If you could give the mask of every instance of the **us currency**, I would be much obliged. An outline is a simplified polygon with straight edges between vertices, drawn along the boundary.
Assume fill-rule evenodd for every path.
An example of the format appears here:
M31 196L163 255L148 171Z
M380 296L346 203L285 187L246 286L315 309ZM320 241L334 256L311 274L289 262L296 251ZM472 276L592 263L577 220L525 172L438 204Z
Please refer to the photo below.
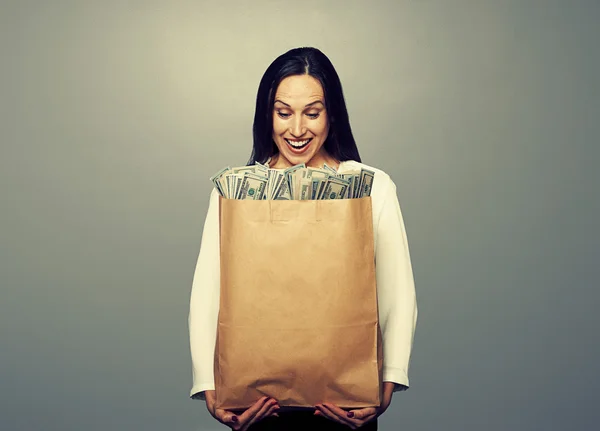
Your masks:
M350 178L350 186L349 186L347 194L348 198L355 198L358 196L357 192L358 188L359 176L361 174L355 174L357 175L352 175Z
M272 170L273 169L268 169L267 174L267 182L266 193L267 199L272 199L272 195L274 187L274 183L276 179L276 171Z
M281 183L279 188L274 195L274 200L291 200L292 198L290 193L288 184L286 180L283 180Z
M225 175L224 178L226 185L225 190L227 199L228 198L233 198L232 191L232 178L233 178L231 173L229 173Z
M214 183L214 185L218 192L223 196L225 195L225 184L221 182L222 177L226 174L226 173L231 172L231 168L228 166L222 169L209 179Z
M307 170L302 169L296 171L292 174L293 182L293 195L294 199L300 200L302 195L302 186L305 181L308 174Z
M270 170L268 167L257 162L255 165L255 173L265 177L265 178L268 177L268 171Z
M341 175L342 178L349 181L349 185L347 189L344 197L347 198L354 198L355 196L354 190L355 190L356 179L360 172L356 171L352 171L350 172L346 172Z
M246 173L257 175L267 179L267 173L268 169L263 165L257 164L250 166L245 166L232 168L228 167L221 170L211 178L215 184L215 186L222 196L232 199L236 199L240 192L244 178Z
M306 169L306 165L303 163L288 168L284 170L284 175L287 181L290 194L293 199L297 199L298 192L296 191L297 187L297 179L296 172Z
M336 176L338 175L337 171L334 169L330 167L326 164L324 163L323 169L329 171L331 175Z
M275 177L272 191L270 195L270 199L277 200L279 199L288 200L292 198L289 194L289 188L288 181L284 173L279 170L273 169Z
M230 181L231 185L231 191L230 189L231 194L230 197L236 199L241 189L242 183L244 179L246 174L250 174L255 175L251 172L247 171L243 173L239 173L232 175Z
M311 199L317 199L317 198L322 190L322 186L326 183L327 179L324 179L319 178L315 179L312 179L311 184L312 182Z
M329 178L322 180L318 183L316 192L315 197L315 199L323 199L324 192L329 183Z
M352 195L353 193L353 198L359 198L360 196L359 192L360 180L360 173L356 173L358 174L353 178L353 188Z
M306 177L308 178L315 179L319 178L323 179L327 179L331 174L327 169L323 169L317 168L308 167L307 169L306 167L307 173Z
M250 172L246 172L242 181L238 192L235 199L245 200L249 199L254 200L263 200L264 195L267 181L264 176L260 175L256 175Z
M360 197L370 196L375 173L372 171L365 169L361 169L360 180Z
M282 192L282 186L286 181L285 177L283 173L275 169L270 169L269 172L272 178L272 186L269 195L269 199L276 199L278 194Z
M228 166L220 170L210 179L221 196L232 199L292 200L338 199L359 198L371 195L375 173L368 169L353 170L340 173L325 164L320 168L307 167L304 163L283 170L279 169L271 169L267 165L256 163L255 165L232 168Z
M308 178L303 178L300 182L300 200L307 200L311 199L312 193L312 180Z
M344 179L335 177L329 179L323 193L322 199L342 199L346 192L346 190L349 185L349 181Z
M235 199L236 199L240 189L241 184L244 178L243 174L228 174L227 176L229 180L229 197Z
M242 174L246 172L256 173L257 167L257 165L251 165L253 166L249 166L237 167L231 169L231 170L233 174Z

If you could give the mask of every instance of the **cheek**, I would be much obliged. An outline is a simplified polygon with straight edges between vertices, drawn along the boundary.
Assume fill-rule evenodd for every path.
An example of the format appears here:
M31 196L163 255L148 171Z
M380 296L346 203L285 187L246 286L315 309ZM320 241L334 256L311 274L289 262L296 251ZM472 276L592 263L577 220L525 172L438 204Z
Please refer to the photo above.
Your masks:
M318 123L315 127L315 132L316 132L321 135L323 135L323 139L328 133L328 121L326 120L323 121Z
M274 117L273 120L273 134L275 135L279 135L285 132L285 126L284 126L282 121L281 121L276 117Z

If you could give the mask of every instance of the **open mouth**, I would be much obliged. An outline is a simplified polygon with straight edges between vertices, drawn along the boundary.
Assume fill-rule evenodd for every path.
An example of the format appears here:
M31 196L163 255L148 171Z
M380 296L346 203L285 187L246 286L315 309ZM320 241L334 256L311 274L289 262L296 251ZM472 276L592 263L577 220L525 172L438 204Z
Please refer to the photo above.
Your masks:
M294 141L284 138L287 143L292 147L295 149L299 150L305 148L312 140L312 138L300 141Z

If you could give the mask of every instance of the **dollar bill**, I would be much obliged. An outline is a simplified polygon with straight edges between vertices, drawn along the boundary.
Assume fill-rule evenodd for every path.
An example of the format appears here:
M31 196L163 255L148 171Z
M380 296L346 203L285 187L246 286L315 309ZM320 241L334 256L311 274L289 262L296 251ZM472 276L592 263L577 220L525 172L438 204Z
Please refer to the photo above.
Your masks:
M272 191L274 178L274 173L272 170L268 170L267 173L267 183L265 193L268 199L270 199Z
M324 163L323 169L328 171L335 176L337 176L337 171L331 167Z
M228 174L225 176L226 186L225 190L226 192L227 198L233 198L232 191L232 178L233 178L232 174Z
M331 174L330 170L318 168L306 167L307 173L306 177L311 179L320 178L324 179L328 178Z
M252 165L250 166L245 166L232 168L231 170L233 174L242 174L246 172L255 173L257 169L257 167L256 165Z
M312 180L308 178L304 178L300 180L300 195L299 199L302 200L307 200L311 199L312 193Z
M289 192L288 187L287 179L286 178L283 174L282 172L278 172L278 180L275 186L272 194L273 198L273 199L277 199L281 196L285 194L287 192Z
M312 187L311 194L311 199L316 199L319 194L321 187L321 186L326 180L327 179L322 179L316 178L318 179L312 179L311 182Z
M276 174L276 179L274 187L275 194L278 190L279 192L285 182L285 177L283 174L283 172L277 171Z
M244 178L244 174L230 174L232 175L228 175L229 179L229 194L231 198L235 199L239 198L236 196L238 196L241 185Z
M231 172L231 168L228 166L219 171L209 179L212 181L215 187L221 196L225 196L226 191L224 185L221 181L221 180L226 173Z
M274 199L274 194L279 186L280 181L283 176L278 170L272 169L268 169L267 174L267 184L266 199Z
M331 200L336 199L342 199L346 192L346 190L349 185L349 181L344 179L335 177L328 180L327 185L324 190L322 199L327 199Z
M255 200L262 200L265 192L266 184L266 180L263 176L254 174L246 171L240 185L239 190L236 196L236 199L244 200L248 199Z
M268 178L268 173L270 169L262 164L256 163L254 166L256 175L257 174L263 176L266 178Z
M356 174L352 172L348 172L341 174L341 178L345 179L345 180L349 181L349 185L346 190L346 192L344 196L344 198L353 198L354 196L353 189L354 183L356 176Z
M372 171L365 169L361 169L361 186L360 197L370 196L375 173Z
M283 180L278 190L275 194L274 200L291 200L291 196L288 185L287 181Z
M226 187L227 197L230 198L234 198L233 191L233 181L234 175L232 174L227 174L225 177L226 183Z
M308 173L306 169L301 169L293 172L292 176L293 180L293 193L294 199L301 199L302 191L302 185Z
M255 166L262 168L260 169L268 170L269 168L268 164L265 163L263 164L259 162L255 162Z
M303 163L288 168L284 170L284 175L287 181L289 190L292 197L296 196L295 185L296 187L296 179L295 172L306 168L306 165Z

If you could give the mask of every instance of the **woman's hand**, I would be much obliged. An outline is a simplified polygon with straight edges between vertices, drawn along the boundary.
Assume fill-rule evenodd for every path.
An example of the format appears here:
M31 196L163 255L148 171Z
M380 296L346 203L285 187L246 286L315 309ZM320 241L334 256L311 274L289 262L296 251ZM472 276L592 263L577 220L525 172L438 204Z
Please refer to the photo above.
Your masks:
M278 411L279 407L276 400L268 397L261 397L256 403L241 414L237 415L233 412L222 409L215 409L216 394L216 390L206 390L205 395L207 408L213 417L218 421L236 431L245 431L253 424L271 415L278 416L276 412Z
M375 419L385 412L390 405L394 386L394 382L384 382L383 400L380 407L371 407L346 411L331 403L322 403L316 405L315 415L323 416L329 419L343 424L348 426L352 429L358 428Z

